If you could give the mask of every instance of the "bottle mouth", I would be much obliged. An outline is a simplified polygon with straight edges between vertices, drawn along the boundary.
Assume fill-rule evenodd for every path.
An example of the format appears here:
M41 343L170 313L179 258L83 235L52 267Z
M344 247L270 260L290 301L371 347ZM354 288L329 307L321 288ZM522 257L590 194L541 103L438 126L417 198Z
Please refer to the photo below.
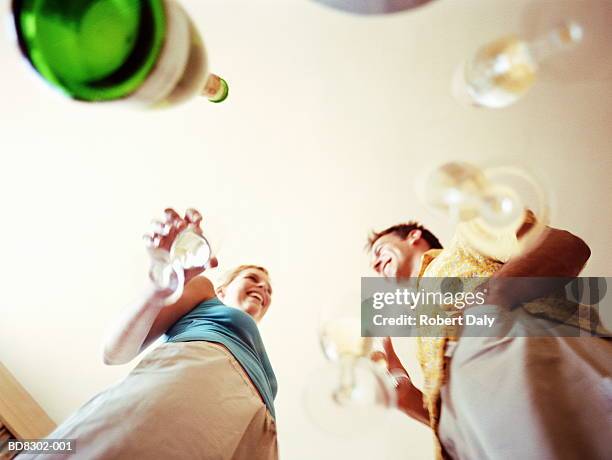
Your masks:
M203 96L207 97L210 102L217 103L223 102L227 97L229 92L229 88L227 82L222 78L214 73L210 73L207 78L204 87L201 92Z
M219 77L220 83L220 87L219 89L215 95L211 97L209 97L209 101L215 103L219 103L224 101L227 99L229 92L229 87L227 83L224 79Z

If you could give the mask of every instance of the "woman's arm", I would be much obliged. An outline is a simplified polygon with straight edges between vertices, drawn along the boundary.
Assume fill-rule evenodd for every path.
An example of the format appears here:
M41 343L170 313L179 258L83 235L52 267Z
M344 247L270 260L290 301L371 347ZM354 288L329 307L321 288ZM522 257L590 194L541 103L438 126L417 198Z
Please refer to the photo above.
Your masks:
M204 271L206 267L194 267L183 271L183 278L180 282L185 284L179 286L177 273L173 274L175 287L161 290L150 281L141 300L128 309L108 336L103 350L103 361L107 364L123 364L129 362L145 348L164 333L174 323L201 302L215 296L213 285L209 280L198 275ZM201 234L200 226L202 215L196 209L188 209L183 219L173 208L167 208L164 212L164 221L154 221L152 233L145 236L149 250L152 256L169 253L177 236L189 226L195 231ZM166 305L167 298L177 289L183 289L180 298L171 305ZM209 268L217 265L216 257L208 261Z
M208 279L202 276L198 276L189 281L185 287L182 295L177 302L171 305L164 306L164 300L168 294L160 291L151 283L147 288L141 300L126 311L108 336L104 346L103 357L104 363L109 365L124 364L130 361L165 332L172 325L201 302L213 298L215 294L213 285Z

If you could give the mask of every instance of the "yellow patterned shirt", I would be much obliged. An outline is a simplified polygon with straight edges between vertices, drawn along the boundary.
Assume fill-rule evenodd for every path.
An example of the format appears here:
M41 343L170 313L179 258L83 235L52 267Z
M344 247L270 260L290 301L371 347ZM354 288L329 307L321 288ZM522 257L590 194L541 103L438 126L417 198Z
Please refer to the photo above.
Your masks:
M504 263L484 256L470 247L459 231L448 247L442 250L431 250L425 253L422 260L419 277L460 277L464 278L491 277ZM417 338L418 350L418 359L424 375L424 385L423 392L425 405L430 415L430 424L436 435L436 452L438 459L443 457L441 446L437 437L437 431L439 420L439 399L440 389L445 379L445 361L444 357L446 344L449 339L456 340L453 336L448 337L448 331L438 331L437 337L435 332L430 330L426 332L422 331ZM467 291L476 289L478 280L476 278L473 286L463 287Z

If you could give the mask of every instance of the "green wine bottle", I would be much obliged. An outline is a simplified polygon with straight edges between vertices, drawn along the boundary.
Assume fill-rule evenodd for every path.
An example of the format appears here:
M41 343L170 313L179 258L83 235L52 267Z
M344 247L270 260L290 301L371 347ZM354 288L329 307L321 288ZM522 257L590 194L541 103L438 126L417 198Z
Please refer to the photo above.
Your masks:
M224 80L208 72L206 54L202 41L190 18L175 0L13 0L12 9L15 29L20 49L32 66L46 81L74 99L91 102L122 100L148 106L160 106L174 104L186 99L199 92L215 103L227 98L227 85Z

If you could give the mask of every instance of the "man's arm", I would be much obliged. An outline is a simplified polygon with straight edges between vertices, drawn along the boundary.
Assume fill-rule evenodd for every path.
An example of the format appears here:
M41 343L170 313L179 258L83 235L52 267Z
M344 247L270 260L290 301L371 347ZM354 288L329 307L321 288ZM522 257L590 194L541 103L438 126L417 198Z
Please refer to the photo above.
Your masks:
M575 277L580 273L590 256L591 252L587 244L581 239L567 231L546 227L543 233L531 248L524 253L512 258L499 270L493 275L487 284L487 290L486 303L510 307L538 298L546 296L556 289L564 286L567 282L566 278ZM554 283L549 279L547 283L534 279L522 279L518 282L504 282L504 278L518 278L516 277L529 278L545 277L550 278L559 278L558 283ZM521 230L517 236L521 237Z
M373 353L371 359L375 361L382 359L386 361L387 368L389 372L395 379L397 383L396 392L398 409L418 421L430 427L430 416L424 404L423 394L418 388L414 386L405 368L396 354L392 345L391 339L388 337L383 340L384 353L379 351Z
M397 391L398 401L398 409L414 419L430 427L430 417L428 412L424 406L424 401L422 392L411 383L400 380L398 383Z

